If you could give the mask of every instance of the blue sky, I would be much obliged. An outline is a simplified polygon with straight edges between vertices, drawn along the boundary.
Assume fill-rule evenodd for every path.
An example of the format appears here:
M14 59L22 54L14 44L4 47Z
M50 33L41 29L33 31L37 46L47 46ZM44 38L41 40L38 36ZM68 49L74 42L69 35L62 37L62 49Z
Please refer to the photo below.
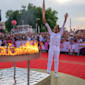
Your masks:
M61 27L63 22L64 17L63 19L65 13L68 12L69 14L69 16L66 26L69 31L69 29L70 23L69 25L70 21L70 17L71 18L72 28L79 29L85 29L85 0L45 0L46 8L50 7L51 8L54 10L54 8L57 12L58 10L58 16L59 18L58 23ZM12 10L21 9L21 6L24 5L28 5L28 3L32 3L37 6L41 6L42 8L42 4L43 0L0 0L0 8L2 11L2 20L5 21L6 19L5 17L5 13L7 10L14 9Z

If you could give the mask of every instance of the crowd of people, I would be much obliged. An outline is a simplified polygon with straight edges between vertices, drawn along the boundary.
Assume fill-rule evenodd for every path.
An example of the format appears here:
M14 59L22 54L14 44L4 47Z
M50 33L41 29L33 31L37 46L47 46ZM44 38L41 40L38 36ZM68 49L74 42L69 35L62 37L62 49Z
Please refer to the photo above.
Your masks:
M13 45L14 46L19 47L21 44L27 42L25 41L29 41L34 40L39 42L38 47L39 45L39 49L44 51L48 51L49 47L49 45L50 37L48 32L41 32L43 33L33 34L29 34L31 33L25 34L8 34L0 36L0 46L6 46L4 45L8 46L8 43L12 43ZM60 50L62 53L73 54L78 54L79 56L80 50L81 48L85 48L85 36L84 34L81 38L81 35L78 34L81 33L76 31L75 33L66 31L64 31L64 33L61 39Z

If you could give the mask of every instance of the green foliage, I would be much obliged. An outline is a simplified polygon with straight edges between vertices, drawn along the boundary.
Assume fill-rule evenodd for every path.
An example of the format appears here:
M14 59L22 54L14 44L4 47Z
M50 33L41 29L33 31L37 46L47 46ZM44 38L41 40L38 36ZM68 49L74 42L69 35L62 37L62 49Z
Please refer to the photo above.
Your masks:
M11 11L8 10L6 14L7 19L6 23L5 21L6 28L9 32L13 27L12 23L11 25L12 20L16 20L17 21L17 25L18 23L19 25L20 15L18 10L14 11L10 10Z
M11 23L12 20L16 20L17 21L17 25L25 24L29 24L30 25L35 29L36 29L36 22L37 24L40 28L41 32L46 31L48 30L46 29L44 24L42 20L42 8L40 7L33 6L33 4L29 4L26 8L26 6L22 6L22 8L23 9L14 11L12 10L8 10L6 14L7 21L5 22L6 28L9 32L13 27ZM47 10L46 8L46 19L51 28L53 28L55 25L58 18L57 17L57 12L56 11L51 9L52 8L48 8Z
M53 29L54 25L55 26L58 19L56 16L57 16L57 12L54 10L53 12L51 8L48 8L46 11L46 19L51 28Z

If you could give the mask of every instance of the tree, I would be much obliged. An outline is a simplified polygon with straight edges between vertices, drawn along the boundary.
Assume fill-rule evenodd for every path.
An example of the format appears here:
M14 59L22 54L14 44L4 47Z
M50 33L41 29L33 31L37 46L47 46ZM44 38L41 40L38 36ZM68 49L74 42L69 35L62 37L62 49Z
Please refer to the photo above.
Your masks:
M46 11L46 17L47 21L51 27L53 30L53 28L56 24L56 21L59 19L55 16L57 16L57 12L54 10L53 12L51 8L48 8Z
M28 4L27 8L26 6L22 6L22 8L23 9L14 11L12 10L8 10L6 14L7 21L5 22L7 30L10 31L13 27L11 23L11 22L13 19L17 21L17 25L25 24L29 24L30 25L35 29L36 29L36 24L38 24L39 28L40 26L41 32L46 31L45 25L44 24L42 20L42 8L41 7L37 7L32 4ZM56 23L57 19L58 19L57 16L57 12L56 11L51 9L52 8L48 8L46 11L46 18L48 23L51 27L52 29ZM23 24L22 22L23 20Z
M12 20L16 20L17 22L17 24L19 24L20 16L19 10L14 11L10 10L8 10L6 14L7 20L5 23L6 27L6 28L10 33L10 31L13 27L13 25L11 23Z

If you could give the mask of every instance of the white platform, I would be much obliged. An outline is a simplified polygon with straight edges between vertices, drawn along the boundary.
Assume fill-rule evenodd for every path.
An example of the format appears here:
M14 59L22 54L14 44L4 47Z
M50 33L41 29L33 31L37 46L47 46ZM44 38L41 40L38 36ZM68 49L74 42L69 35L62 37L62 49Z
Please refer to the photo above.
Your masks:
M8 68L10 69L0 70L0 85L13 85L14 83L13 74L14 76L14 68ZM44 73L35 71L30 71L30 85L34 85L38 83L39 82L40 82L46 78L49 77L49 74ZM27 69L17 68L16 69L16 85L27 85Z

